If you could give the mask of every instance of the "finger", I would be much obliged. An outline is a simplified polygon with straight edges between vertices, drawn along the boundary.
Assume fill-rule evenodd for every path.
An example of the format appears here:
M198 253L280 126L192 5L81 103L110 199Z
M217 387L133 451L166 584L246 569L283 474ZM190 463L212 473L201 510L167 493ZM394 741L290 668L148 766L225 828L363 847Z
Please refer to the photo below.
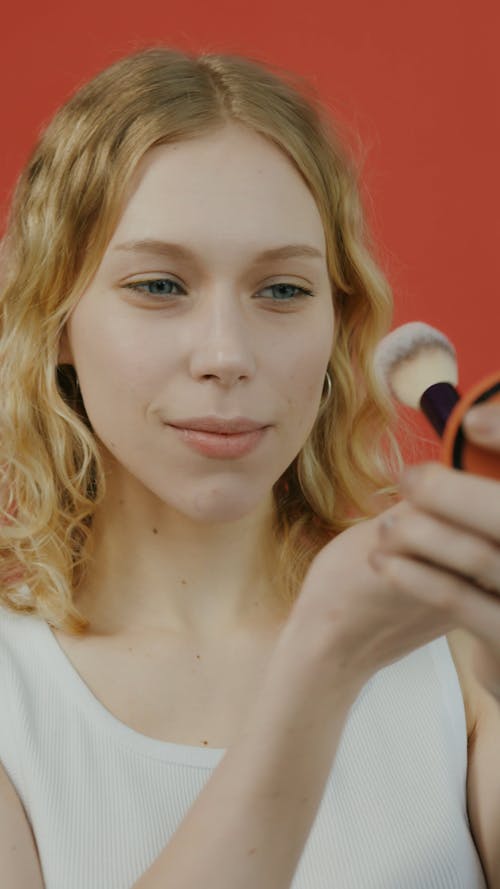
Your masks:
M500 403L496 402L489 402L473 407L463 418L462 423L467 438L478 444L482 444L490 450L497 451L500 453Z
M376 570L384 576L390 584L419 600L429 603L442 616L447 617L454 626L466 629L488 644L494 652L498 651L500 656L500 602L497 595L482 591L462 578L419 561L399 556L389 556L377 551L370 558L370 562Z
M498 594L500 603L500 548L489 541L440 520L416 509L412 509L398 515L393 513L390 517L390 525L383 517L379 525L379 538L381 550L388 554L401 555L419 559L462 576L476 586Z
M405 471L400 480L401 493L409 502L431 514L435 515L487 538L496 544L500 544L500 482L444 466L437 462L426 462Z

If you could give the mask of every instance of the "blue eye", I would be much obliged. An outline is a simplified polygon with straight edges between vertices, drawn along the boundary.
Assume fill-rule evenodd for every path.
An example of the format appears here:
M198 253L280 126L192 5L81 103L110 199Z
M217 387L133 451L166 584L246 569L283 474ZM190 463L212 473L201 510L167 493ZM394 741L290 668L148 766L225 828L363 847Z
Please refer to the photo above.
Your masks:
M182 289L176 282L168 278L163 279L145 280L146 281L137 282L125 285L126 287L143 294L153 296L160 295L170 296L171 294L163 288L153 293L149 292L144 293L140 288L145 287L152 287L161 284L161 285L166 284Z
M280 284L270 285L263 290L273 290L281 288L296 291L295 295L286 297L283 293L284 298L277 301L283 301L287 302L304 296L314 296L313 292L294 284L288 283L278 283Z
M165 289L163 285L172 285L182 290L181 285L169 278L146 280L125 285L125 287L140 293L145 296L158 297L166 296L167 298L175 295ZM315 296L312 291L290 283L281 283L273 285L269 285L261 291L270 290L291 290L296 292L292 295L281 294L283 298L275 299L271 301L288 303L307 296ZM159 290L155 290L155 292L145 291L140 288L156 287L158 285L162 285Z

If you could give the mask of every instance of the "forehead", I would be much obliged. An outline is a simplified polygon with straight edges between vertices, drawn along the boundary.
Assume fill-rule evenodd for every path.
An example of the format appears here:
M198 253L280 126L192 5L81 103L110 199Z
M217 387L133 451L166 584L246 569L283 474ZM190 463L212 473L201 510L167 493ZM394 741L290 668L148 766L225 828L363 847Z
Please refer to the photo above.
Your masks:
M130 184L122 214L110 245L133 238L156 237L179 241L185 238L205 240L210 233L226 243L243 240L262 245L268 242L308 242L325 253L325 237L321 218L313 196L301 175L284 152L264 137L241 126L230 125L207 135L171 144L155 146L146 153L138 165Z

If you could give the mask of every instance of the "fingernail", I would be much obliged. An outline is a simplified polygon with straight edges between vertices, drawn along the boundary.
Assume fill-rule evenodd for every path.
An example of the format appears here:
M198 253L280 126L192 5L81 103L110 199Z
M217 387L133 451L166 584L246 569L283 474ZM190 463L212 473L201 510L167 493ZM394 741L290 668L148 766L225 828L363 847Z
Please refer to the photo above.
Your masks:
M380 521L380 527L383 531L387 531L392 527L395 522L395 516L391 514L389 515L383 515Z

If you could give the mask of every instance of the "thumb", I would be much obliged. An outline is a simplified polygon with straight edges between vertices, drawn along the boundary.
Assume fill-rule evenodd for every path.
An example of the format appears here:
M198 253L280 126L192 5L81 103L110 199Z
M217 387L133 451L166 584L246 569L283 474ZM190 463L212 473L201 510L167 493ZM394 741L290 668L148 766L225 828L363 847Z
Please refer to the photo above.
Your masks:
M462 422L467 438L473 442L479 444L485 444L490 450L500 451L500 403L497 401L475 406L465 414Z

